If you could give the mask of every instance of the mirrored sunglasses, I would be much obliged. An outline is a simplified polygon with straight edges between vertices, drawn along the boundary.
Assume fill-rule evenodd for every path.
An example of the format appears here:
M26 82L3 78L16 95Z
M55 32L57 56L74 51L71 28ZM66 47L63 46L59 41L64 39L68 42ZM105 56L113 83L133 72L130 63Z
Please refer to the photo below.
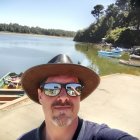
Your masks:
M45 83L41 84L40 88L44 90L45 95L50 96L57 96L61 91L62 87L65 88L66 91L69 96L79 96L81 95L83 86L81 84L77 83L68 83L64 84L60 83Z

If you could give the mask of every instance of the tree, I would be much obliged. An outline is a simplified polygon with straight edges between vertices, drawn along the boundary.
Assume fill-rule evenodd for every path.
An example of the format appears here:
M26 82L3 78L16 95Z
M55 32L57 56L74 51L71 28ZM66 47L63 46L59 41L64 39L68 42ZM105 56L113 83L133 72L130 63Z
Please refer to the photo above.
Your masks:
M106 10L105 11L107 17L111 17L111 16L115 18L117 15L119 11L117 6L114 4L110 4Z
M131 15L134 26L136 26L137 30L140 30L140 0L130 0L131 11L129 15L130 17Z
M140 1L138 0L130 0L130 4L132 8L139 8L140 6Z
M96 19L98 21L100 17L103 13L104 6L102 5L96 5L95 7L94 5L94 10L91 11L91 13Z
M116 4L120 10L125 11L129 11L130 9L130 0L116 0L116 1L115 5Z

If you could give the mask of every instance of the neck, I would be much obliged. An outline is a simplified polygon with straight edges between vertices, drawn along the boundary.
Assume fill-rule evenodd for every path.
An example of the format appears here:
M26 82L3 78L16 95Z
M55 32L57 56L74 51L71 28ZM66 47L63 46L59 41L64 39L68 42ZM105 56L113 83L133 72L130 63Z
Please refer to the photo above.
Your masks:
M45 121L46 125L45 129L44 130L44 135L46 139L47 140L72 140L73 137L76 130L78 126L78 116L77 118L73 120L73 121L69 126L65 127L61 127L53 125L49 122Z

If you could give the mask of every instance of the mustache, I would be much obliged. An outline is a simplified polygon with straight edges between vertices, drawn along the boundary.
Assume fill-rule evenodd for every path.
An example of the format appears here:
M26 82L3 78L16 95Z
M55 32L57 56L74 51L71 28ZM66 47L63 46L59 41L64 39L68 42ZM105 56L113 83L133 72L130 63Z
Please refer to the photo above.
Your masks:
M55 106L73 106L73 103L67 100L64 101L66 102L63 102L60 100L56 101L52 104L53 108Z

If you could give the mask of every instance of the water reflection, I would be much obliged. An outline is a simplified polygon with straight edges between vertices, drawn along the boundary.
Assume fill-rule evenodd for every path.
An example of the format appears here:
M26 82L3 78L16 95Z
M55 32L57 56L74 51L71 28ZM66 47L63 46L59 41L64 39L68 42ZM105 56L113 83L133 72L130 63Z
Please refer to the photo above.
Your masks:
M119 59L106 57L107 58L98 56L97 50L98 52L99 48L97 45L96 43L96 45L87 43L79 43L75 44L75 49L78 51L83 53L84 55L85 53L86 59L91 63L87 66L93 69L95 71L100 75L105 75L117 73L125 73L137 75L140 75L140 68L134 67L132 67L124 65L119 64Z
M97 49L96 47L92 47L94 46L87 43L82 43L84 44L78 43L76 45L75 43L75 48L76 50L81 52L85 54L86 56L86 62L88 60L87 64L85 65L87 66L93 70L98 74L99 74L99 68L97 64L96 65L96 61L97 55L96 57Z
M2 76L8 72L14 72L18 73L23 72L30 67L35 65L47 63L50 59L56 55L64 53L68 55L72 58L73 62L79 64L86 66L92 69L97 73L101 75L105 75L113 73L128 73L138 75L140 75L140 69L138 68L131 67L122 65L119 64L117 59L111 59L99 57L97 53L98 48L97 45L95 45L87 43L76 43L72 41L72 38L60 38L37 35L28 35L22 34L24 35L14 34L6 34L0 33L0 68L0 77Z
M0 77L10 71L18 73L23 72L30 67L34 66L35 65L47 63L50 59L56 55L65 53L71 57L74 63L78 63L80 61L83 65L87 66L88 64L89 63L84 54L75 50L75 42L72 41L72 38L62 38L52 37L37 35L14 34L10 34L0 33L0 67L1 65L0 73Z

